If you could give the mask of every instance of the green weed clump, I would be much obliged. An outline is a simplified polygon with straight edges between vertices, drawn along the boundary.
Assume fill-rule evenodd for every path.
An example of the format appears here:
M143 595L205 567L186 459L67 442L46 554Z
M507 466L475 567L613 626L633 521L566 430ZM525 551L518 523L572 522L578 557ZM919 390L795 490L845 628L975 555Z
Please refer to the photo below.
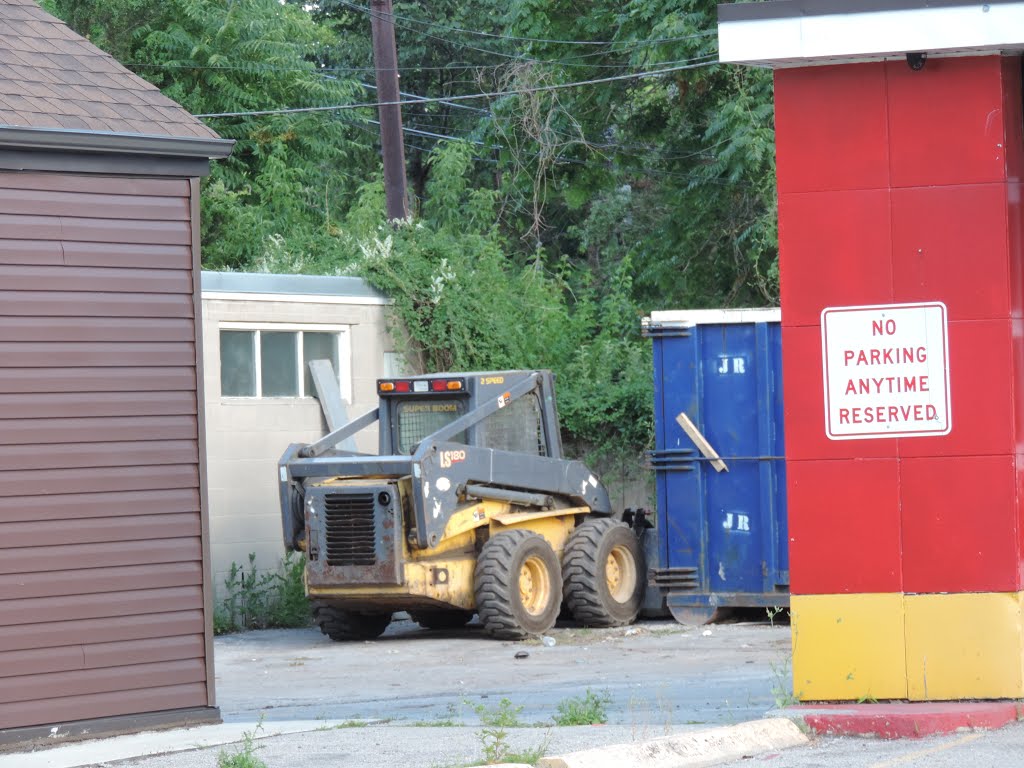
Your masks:
M508 698L502 698L496 707L490 708L483 704L469 704L480 719L483 726L477 735L481 745L485 764L490 765L505 763L519 763L533 765L543 757L548 745L547 737L536 747L514 752L508 740L508 729L523 727L527 725L519 719L523 706L514 706Z
M303 581L305 557L289 551L277 571L259 571L256 566L254 553L250 553L247 568L233 563L224 582L225 596L214 609L214 634L223 634L251 629L304 627L310 624L310 612Z
M557 713L554 718L555 725L564 726L603 724L607 722L607 706L611 701L611 696L607 691L597 694L588 689L583 697L572 697L559 702L557 706Z
M234 752L220 751L217 757L217 768L268 768L267 764L255 755L258 748L255 742L255 736L262 728L262 716L260 721L252 732L244 732L242 742L238 751Z

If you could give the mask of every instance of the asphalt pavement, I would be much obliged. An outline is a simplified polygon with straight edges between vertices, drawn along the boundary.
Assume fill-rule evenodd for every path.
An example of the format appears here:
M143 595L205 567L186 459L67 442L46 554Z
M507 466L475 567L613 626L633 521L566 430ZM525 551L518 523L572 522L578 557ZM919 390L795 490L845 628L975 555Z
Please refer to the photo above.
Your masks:
M393 768L450 768L484 763L498 751L510 760L561 754L603 745L632 743L761 718L787 696L790 665L790 627L765 621L689 628L667 621L606 630L559 627L551 631L549 641L501 642L485 638L478 628L430 633L405 620L394 624L381 639L362 643L333 643L313 629L252 632L215 639L216 687L225 725L98 740L0 757L0 768L71 768L78 766L141 768L216 768L219 756L250 754L272 768ZM766 764L775 768L893 768L900 766L987 768L1024 765L1024 725L1016 724L1001 730L904 741L857 738L814 738L809 746L749 755L734 765ZM590 694L600 696L607 725L555 726L561 708ZM515 726L494 729L486 720L501 708L514 713Z

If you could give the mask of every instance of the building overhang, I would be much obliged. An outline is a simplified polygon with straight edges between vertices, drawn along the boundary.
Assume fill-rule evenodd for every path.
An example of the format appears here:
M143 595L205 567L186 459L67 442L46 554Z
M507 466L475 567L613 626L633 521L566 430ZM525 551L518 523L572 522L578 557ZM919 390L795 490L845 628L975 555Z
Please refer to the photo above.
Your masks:
M93 173L185 177L199 177L209 175L211 160L223 159L230 155L235 141L212 138L177 137L143 134L131 134L65 129L0 126L0 170Z
M930 56L1002 54L1024 50L1024 3L1017 0L990 0L984 3L961 0L861 0L853 4L847 0L771 0L767 2L734 3L718 5L719 57L721 62L773 67L806 66L904 58L908 53L924 53Z

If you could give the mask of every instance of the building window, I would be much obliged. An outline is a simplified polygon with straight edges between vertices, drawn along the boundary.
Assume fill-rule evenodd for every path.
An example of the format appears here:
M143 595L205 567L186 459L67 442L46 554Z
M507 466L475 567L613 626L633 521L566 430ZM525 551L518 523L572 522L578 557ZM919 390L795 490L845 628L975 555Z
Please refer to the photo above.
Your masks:
M220 323L221 396L235 398L312 397L316 394L308 362L319 359L329 360L339 379L339 387L344 400L351 403L349 329L345 327L304 327L280 325L237 323Z

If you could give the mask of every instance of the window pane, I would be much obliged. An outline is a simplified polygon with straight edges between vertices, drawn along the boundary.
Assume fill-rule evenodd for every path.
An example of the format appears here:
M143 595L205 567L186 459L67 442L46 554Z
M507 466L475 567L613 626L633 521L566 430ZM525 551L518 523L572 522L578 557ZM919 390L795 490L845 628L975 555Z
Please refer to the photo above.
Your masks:
M305 381L305 394L313 397L316 393L308 363L313 360L325 359L330 361L336 376L340 376L338 354L337 334L333 333L313 332L303 332L303 366Z
M252 397L256 395L255 352L254 339L256 333L252 331L220 331L221 395L229 397Z
M484 419L482 423L482 444L487 447L502 450L545 456L546 452L539 399L536 394L530 393Z
M398 400L395 412L397 445L398 453L405 454L411 453L413 447L429 435L458 418L465 410L463 401L452 399L432 400ZM451 438L451 442L466 443L466 432Z
M287 396L298 396L297 332L278 332L262 331L260 335L261 341L261 363L262 393L264 397Z

